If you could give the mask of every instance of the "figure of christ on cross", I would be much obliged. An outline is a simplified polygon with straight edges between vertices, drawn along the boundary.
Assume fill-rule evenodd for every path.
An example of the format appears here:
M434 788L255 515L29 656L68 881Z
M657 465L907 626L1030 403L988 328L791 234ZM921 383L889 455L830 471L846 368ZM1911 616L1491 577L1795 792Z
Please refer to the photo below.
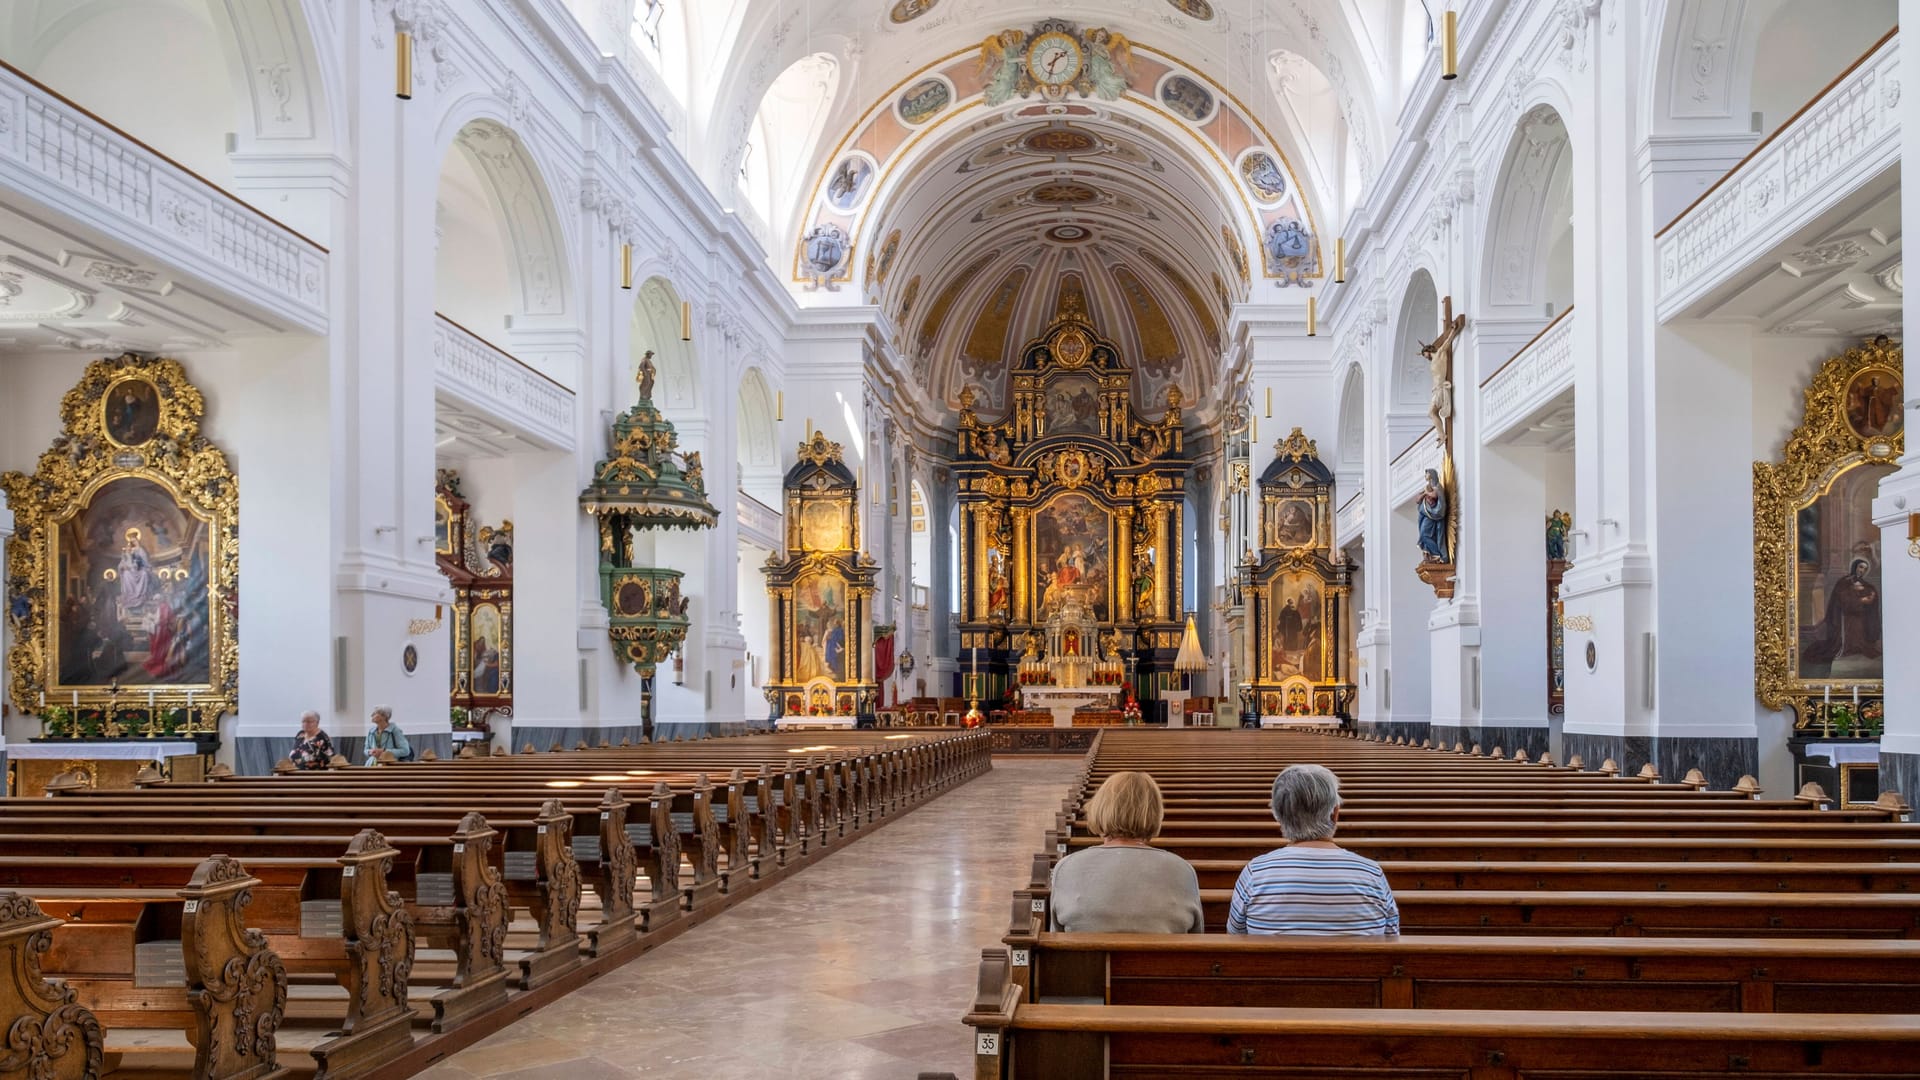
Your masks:
M1454 412L1452 375L1454 346L1466 323L1465 315L1453 315L1450 295L1442 299L1443 311L1440 335L1432 342L1421 347L1421 354L1429 363L1432 386L1429 408L1429 415L1443 451L1443 458L1451 460L1451 429Z

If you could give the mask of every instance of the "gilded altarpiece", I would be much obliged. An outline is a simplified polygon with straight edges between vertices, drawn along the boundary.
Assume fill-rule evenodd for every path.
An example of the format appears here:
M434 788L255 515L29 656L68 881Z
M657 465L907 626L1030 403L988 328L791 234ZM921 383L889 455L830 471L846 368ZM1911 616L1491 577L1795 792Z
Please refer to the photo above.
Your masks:
M1042 335L1024 346L1011 371L1011 407L1004 417L988 423L976 415L972 390L962 391L956 463L961 530L960 622L963 670L970 670L976 656L988 699L1003 695L1012 666L1029 643L1039 644L1048 619L1070 596L1084 600L1099 628L1102 651L1135 655L1137 690L1146 690L1149 675L1169 669L1183 628L1182 566L1186 461L1181 391L1170 386L1160 418L1144 418L1132 408L1133 371L1071 298Z
M785 476L784 552L773 554L765 565L775 637L774 670L765 688L773 719L800 722L811 719L871 724L878 688L866 660L870 618L878 567L861 549L857 478L844 462L843 447L815 430L799 448L799 459Z
M494 526L481 525L473 520L471 504L462 496L458 473L444 468L437 474L435 539L437 565L453 586L450 706L476 713L511 716L513 696L513 527L510 521Z
M13 633L10 696L17 708L40 712L47 736L212 733L220 715L234 708L237 686L238 487L223 452L201 433L206 401L175 360L128 354L92 362L61 402L62 429L31 474L5 473L0 483L16 516L18 538L8 546L7 614Z
M1349 711L1355 688L1346 667L1344 618L1351 590L1351 566L1337 558L1333 540L1333 474L1318 456L1316 444L1297 429L1274 445L1276 457L1259 478L1258 547L1241 566L1241 584L1252 653L1241 670L1252 677L1242 681L1242 708L1263 717L1299 718L1344 716Z

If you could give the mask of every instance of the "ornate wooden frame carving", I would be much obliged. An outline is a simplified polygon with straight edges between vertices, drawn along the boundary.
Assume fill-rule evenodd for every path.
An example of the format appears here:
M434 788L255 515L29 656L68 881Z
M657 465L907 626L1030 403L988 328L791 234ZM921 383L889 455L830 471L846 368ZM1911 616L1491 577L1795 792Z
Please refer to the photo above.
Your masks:
M1802 678L1795 662L1798 629L1798 512L1826 493L1843 474L1862 466L1895 464L1904 452L1905 431L1864 436L1849 423L1847 394L1856 377L1877 368L1903 378L1903 347L1883 336L1824 361L1805 390L1802 421L1788 440L1779 462L1755 462L1753 468L1755 667L1756 696L1769 708L1794 710L1796 729L1827 724L1833 711L1824 699L1830 688L1841 687L1848 698L1858 684L1860 711L1870 719L1882 706L1883 680Z
M0 473L0 485L16 518L17 536L8 546L6 575L7 617L14 631L9 694L16 707L31 708L44 691L46 706L69 706L76 696L82 707L132 707L151 688L159 710L186 709L186 731L213 730L219 716L235 708L237 692L238 485L224 453L201 433L206 402L177 360L126 354L89 363L81 379L61 400L62 432L40 458L34 474ZM63 684L59 678L59 530L108 485L124 479L145 479L166 491L181 510L207 524L207 681L199 683L132 683L122 686ZM156 392L152 433L133 442L115 436L104 405L112 388L138 380L150 384Z

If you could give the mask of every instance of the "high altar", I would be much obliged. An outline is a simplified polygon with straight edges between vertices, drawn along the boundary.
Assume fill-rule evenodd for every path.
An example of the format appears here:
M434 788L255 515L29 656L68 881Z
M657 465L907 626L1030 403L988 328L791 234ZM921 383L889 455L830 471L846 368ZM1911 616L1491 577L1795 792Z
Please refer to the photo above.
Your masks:
M1344 653L1344 614L1351 589L1351 566L1337 556L1333 541L1333 475L1317 454L1317 445L1298 428L1274 446L1276 457L1259 478L1259 552L1248 551L1241 569L1251 656L1243 658L1242 709L1260 716L1262 726L1334 724L1349 712L1355 690Z
M960 631L963 661L977 656L979 673L969 688L986 700L1003 699L1018 658L1040 659L1057 670L1068 649L1093 662L1132 652L1138 677L1170 671L1182 630L1181 561L1186 471L1181 391L1170 386L1158 421L1136 415L1131 402L1133 371L1090 323L1076 297L1070 296L1043 335L1025 345L1011 372L1011 409L998 421L982 422L971 390L962 391L956 469L961 519ZM1063 614L1075 626L1071 640L1058 634ZM1116 703L1116 686L1099 692ZM1075 687L1091 698L1099 688Z

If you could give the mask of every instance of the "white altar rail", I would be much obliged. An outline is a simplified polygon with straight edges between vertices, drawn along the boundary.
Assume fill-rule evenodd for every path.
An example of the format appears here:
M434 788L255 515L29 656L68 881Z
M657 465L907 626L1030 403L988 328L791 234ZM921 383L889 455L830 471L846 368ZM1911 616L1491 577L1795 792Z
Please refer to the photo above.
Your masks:
M0 62L0 187L140 249L142 256L186 272L258 307L264 314L291 327L323 334L327 328L327 251L7 65Z
M1890 35L1759 146L1656 236L1660 274L1658 317L1663 321L1673 318L1747 268L1763 254L1851 196L1900 161L1900 116L1899 36Z
M1425 470L1429 468L1438 470L1441 463L1441 451L1436 433L1430 427L1390 463L1389 490L1392 505L1398 507L1416 498L1423 489Z
M1573 308L1569 307L1481 384L1478 400L1481 411L1479 427L1482 443L1492 443L1573 385L1574 371L1572 347L1574 325Z
M550 449L571 451L575 446L575 393L443 316L436 316L434 346L436 390L451 397L464 406L507 425L518 433Z

